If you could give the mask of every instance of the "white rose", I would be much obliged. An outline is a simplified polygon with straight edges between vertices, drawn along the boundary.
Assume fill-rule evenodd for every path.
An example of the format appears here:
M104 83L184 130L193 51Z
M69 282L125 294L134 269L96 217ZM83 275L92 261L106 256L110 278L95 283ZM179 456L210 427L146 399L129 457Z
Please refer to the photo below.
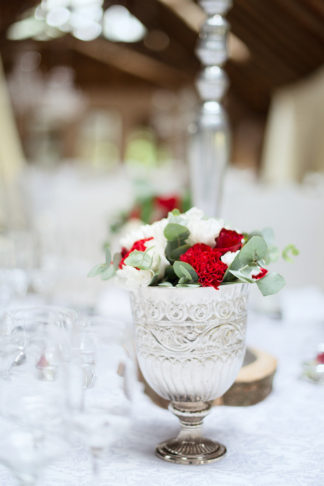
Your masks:
M228 251L221 257L221 261L227 265L229 267L232 263L239 252L239 250L235 252Z
M134 288L135 287L141 287L149 285L154 275L157 274L160 278L164 276L165 268L169 263L165 256L165 249L167 241L163 232L167 222L166 218L161 220L150 225L144 225L121 240L121 246L130 249L136 240L151 238L150 240L145 242L145 246L148 250L148 254L152 257L152 265L150 270L139 270L126 264L120 269L117 272L118 277L124 281L126 286Z
M153 272L149 270L137 270L136 268L126 265L124 265L122 269L117 270L116 274L127 288L132 289L149 286L150 283L153 277Z
M203 243L213 247L215 246L215 240L224 226L224 221L213 218L204 218L204 213L200 210L196 208L192 208L183 215L183 219L185 226L190 230L190 235L187 241L189 245L193 245L197 243Z

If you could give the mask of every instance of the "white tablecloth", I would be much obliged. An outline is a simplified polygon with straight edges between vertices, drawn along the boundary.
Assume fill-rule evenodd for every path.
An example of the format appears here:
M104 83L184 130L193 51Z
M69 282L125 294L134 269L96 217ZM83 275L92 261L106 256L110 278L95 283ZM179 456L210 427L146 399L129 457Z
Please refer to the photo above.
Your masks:
M313 289L304 289L299 291L285 291L282 301L283 319L276 321L261 315L251 313L249 319L248 342L249 346L256 346L274 354L280 360L272 394L264 401L251 407L216 407L205 421L205 435L223 442L227 447L228 452L224 458L214 464L199 466L184 466L165 463L154 456L154 447L158 442L175 435L179 427L176 419L171 413L156 406L144 394L139 394L134 405L136 420L127 438L121 439L107 455L102 474L102 485L146 486L199 486L319 486L324 484L324 387L303 381L299 379L302 361L313 356L319 341L324 342L324 302L322 294ZM89 455L80 448L47 469L40 483L41 486L100 486L92 481ZM113 297L105 299L110 312L123 315L126 319L129 311L127 305L122 305L124 296L113 293ZM0 468L0 486L10 486L14 483L8 470Z

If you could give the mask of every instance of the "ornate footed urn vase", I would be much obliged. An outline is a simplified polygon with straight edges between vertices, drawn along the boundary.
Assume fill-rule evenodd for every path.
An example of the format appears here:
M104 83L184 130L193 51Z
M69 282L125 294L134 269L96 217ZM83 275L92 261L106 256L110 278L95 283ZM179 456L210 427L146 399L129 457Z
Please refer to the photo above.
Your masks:
M152 287L141 288L131 293L131 302L136 331L136 350L140 368L145 379L155 392L164 398L170 400L169 409L180 419L181 429L177 437L167 440L156 447L157 456L167 461L182 464L202 464L212 462L226 454L226 446L202 436L202 428L203 420L210 410L214 400L224 394L235 380L243 361L245 350L248 284L236 283L221 286L217 291L211 287L190 288Z

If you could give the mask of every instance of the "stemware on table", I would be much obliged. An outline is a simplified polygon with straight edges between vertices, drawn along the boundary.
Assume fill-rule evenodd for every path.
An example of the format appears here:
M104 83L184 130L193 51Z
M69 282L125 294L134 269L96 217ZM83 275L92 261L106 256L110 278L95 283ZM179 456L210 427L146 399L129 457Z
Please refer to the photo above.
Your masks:
M102 469L101 465L105 457L109 460L109 449L116 446L120 438L124 436L130 426L131 410L131 381L133 377L133 361L127 349L127 341L119 322L114 328L115 324L104 319L92 317L87 319L79 329L74 342L74 349L77 350L73 355L68 367L70 395L70 424L71 440L80 442L87 447L91 455L93 475L97 481L100 476ZM82 374L78 374L79 369L83 370Z
M7 358L1 360L2 371L0 375L1 388L0 403L0 431L2 439L0 443L0 462L10 469L21 485L31 486L36 484L43 470L66 451L68 445L65 435L65 423L67 415L67 406L63 365L66 358L67 330L66 326L71 324L76 315L71 311L43 307L14 310L7 314L1 324L2 339L0 341L0 356Z

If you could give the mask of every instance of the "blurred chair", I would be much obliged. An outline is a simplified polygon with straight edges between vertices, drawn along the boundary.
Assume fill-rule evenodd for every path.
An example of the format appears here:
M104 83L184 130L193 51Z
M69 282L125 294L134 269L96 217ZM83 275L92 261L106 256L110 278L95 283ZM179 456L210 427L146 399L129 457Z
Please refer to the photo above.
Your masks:
M18 185L18 177L21 172L24 165L24 159L18 134L16 128L3 70L0 57L0 228L20 226L24 223L24 215L23 206L20 197Z
M279 183L293 181L302 181L307 172L315 172L324 171L324 138L323 134L324 118L324 67L309 78L295 85L290 86L277 92L272 101L265 140L262 167L262 179L267 182Z

